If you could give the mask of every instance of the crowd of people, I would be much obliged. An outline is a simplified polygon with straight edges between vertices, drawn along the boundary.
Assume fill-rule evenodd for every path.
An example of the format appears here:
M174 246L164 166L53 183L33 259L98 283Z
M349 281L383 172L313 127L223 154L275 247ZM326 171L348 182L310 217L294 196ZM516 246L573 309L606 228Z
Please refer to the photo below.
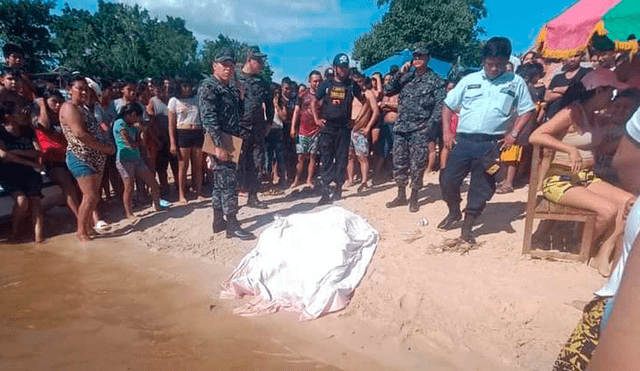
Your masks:
M6 44L3 49L5 60L0 77L0 185L15 201L12 216L12 238L18 238L23 220L30 216L34 241L42 242L44 218L41 203L44 174L62 189L67 205L77 221L77 239L88 242L96 231L109 230L98 205L111 197L121 201L125 218L135 218L134 205L152 204L157 212L178 204L209 198L202 191L207 183L212 189L213 233L226 231L226 238L255 239L255 235L241 228L237 219L239 194L246 194L248 207L267 210L268 206L257 194L283 195L287 189L317 190L321 206L341 199L343 188L357 185L358 193L393 178L398 195L384 205L388 208L408 206L408 212L419 212L419 194L425 174L439 171L441 191L449 211L437 227L442 230L461 229L460 240L474 245L473 225L495 193L505 194L526 183L533 160L544 177L534 185L548 201L596 212L596 252L590 264L606 277L633 242L622 243L623 234L640 188L638 179L640 128L630 119L640 104L640 62L615 49L578 51L563 60L544 58L530 50L521 59L513 58L509 39L494 36L485 43L481 68L467 73L450 74L445 80L428 67L431 51L426 43L415 44L411 62L368 76L351 67L348 55L340 53L326 71L311 70L304 85L285 77L279 84L267 82L260 77L267 56L254 46L240 62L231 49L222 48L212 62L212 74L201 81L179 78L114 81L92 79L78 74L71 76L63 92L47 81L34 81L24 67L24 52L15 44ZM466 207L461 211L460 185L470 175ZM533 144L544 148L540 162L531 158ZM565 361L557 369L573 369ZM175 184L170 186L169 167Z

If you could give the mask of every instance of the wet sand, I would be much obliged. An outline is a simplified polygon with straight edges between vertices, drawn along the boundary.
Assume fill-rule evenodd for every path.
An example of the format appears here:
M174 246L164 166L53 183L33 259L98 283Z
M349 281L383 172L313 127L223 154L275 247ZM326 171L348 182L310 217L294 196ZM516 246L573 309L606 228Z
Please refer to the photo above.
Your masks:
M210 290L224 279L226 272L217 272L209 266L185 259L173 259L129 246L117 240L96 241L82 247L69 236L53 239L44 245L0 245L0 369L7 370L227 370L308 370L385 369L373 361L331 346L323 350L326 355L318 357L317 350L323 347L311 338L296 338L276 329L278 321L270 329L254 319L232 315L229 303L212 298ZM313 359L298 350L317 348Z

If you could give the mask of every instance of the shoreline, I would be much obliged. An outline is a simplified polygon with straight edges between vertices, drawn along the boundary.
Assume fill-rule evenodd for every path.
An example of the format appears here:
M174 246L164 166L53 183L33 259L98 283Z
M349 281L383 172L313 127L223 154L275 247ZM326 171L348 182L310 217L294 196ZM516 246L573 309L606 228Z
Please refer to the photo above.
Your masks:
M311 357L344 369L364 369L358 365L346 363L339 349L344 348L390 370L421 369L428 363L430 370L532 370L550 369L559 351L578 321L582 312L571 304L576 301L588 301L605 280L583 263L539 260L521 256L526 187L506 195L495 195L474 228L479 244L478 248L464 253L437 250L446 239L458 237L459 231L439 232L434 227L446 212L446 205L441 201L437 175L428 176L422 191L420 211L411 215L406 207L386 209L383 204L395 196L395 186L391 183L381 184L359 195L355 186L344 190L342 201L334 203L364 217L380 233L381 239L367 272L346 309L308 322L298 322L296 314L286 313L250 318L255 324L280 328L291 337L314 338L302 351ZM111 234L123 236L108 239L105 243L122 241L152 252L178 265L184 261L195 261L218 272L219 282L204 282L203 278L191 277L191 284L208 291L212 301L219 301L220 284L256 243L224 238L224 233L211 235L211 211L209 201L188 203L161 213L142 212L139 220L132 224L121 222L115 224ZM259 235L277 214L282 216L313 210L318 197L298 198L262 195L270 210L241 209L238 216L241 225ZM240 301L220 301L229 308L240 305ZM415 225L425 217L429 221L427 226ZM334 349L336 353L327 353L328 348ZM247 200L240 197L240 205Z

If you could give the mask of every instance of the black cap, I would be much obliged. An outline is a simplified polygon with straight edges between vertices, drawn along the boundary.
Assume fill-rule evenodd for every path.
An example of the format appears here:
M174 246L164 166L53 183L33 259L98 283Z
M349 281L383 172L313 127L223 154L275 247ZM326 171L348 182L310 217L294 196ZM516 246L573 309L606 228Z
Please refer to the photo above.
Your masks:
M267 57L267 55L261 52L259 47L257 46L250 46L247 50L247 56L248 58L259 59L263 59Z
M235 58L235 54L232 49L226 47L222 47L217 53L214 59L215 62L231 62L235 63L236 59Z
M350 67L349 66L349 58L346 54L342 53L340 53L336 55L333 61L333 65L336 66Z
M412 50L414 55L423 56L429 56L430 54L430 48L428 44L424 42L417 42L419 43L415 43Z

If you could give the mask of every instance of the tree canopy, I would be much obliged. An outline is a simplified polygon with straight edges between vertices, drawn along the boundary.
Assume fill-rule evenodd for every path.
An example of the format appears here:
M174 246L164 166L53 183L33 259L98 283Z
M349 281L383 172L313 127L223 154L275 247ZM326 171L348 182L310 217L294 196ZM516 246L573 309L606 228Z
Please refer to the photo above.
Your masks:
M93 14L87 11L71 8L66 4L60 16L52 23L51 28L55 34L55 42L61 50L59 64L68 70L77 70L93 76L108 76L112 77L143 76L155 77L193 74L197 70L189 65L195 62L197 42L191 31L185 29L185 21L179 18L168 17L163 21L150 17L148 11L139 7L99 0L97 11Z
M26 56L25 68L32 72L43 72L56 67L72 72L77 71L88 76L117 78L162 77L168 76L197 77L211 73L211 59L221 47L232 47L241 62L250 45L220 34L216 40L205 40L199 52L197 41L192 32L188 30L184 19L168 16L163 21L150 16L147 10L137 5L132 6L120 3L99 0L96 12L73 8L66 3L60 15L52 15L51 11L55 6L55 0L0 0L0 45L9 42L16 43L24 49ZM273 72L266 62L261 76L270 82Z
M363 68L367 68L387 58L396 52L412 46L415 42L425 42L431 45L432 51L432 56L443 61L452 62L459 56L464 63L475 64L479 62L482 43L477 38L484 33L484 29L478 26L478 21L487 16L484 0L377 0L378 7L389 3L389 10L378 23L374 24L371 30L356 40L354 50L354 56L360 60Z
M49 32L48 27L54 18L50 13L56 4L54 0L0 0L0 45L7 43L15 43L25 51L25 67L31 71L38 72L45 71L51 67L56 49Z

